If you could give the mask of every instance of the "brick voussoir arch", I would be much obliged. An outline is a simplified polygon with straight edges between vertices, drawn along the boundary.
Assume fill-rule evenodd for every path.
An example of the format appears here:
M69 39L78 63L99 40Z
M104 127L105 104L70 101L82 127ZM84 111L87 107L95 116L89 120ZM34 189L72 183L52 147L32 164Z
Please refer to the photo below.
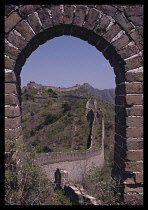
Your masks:
M22 142L21 117L21 100L20 77L21 69L27 59L30 55L39 45L44 43L48 40L61 35L69 35L81 38L97 48L109 61L114 70L116 76L115 123L115 133L114 167L113 174L124 179L124 194L125 202L136 194L141 194L143 189L142 150L143 135L142 132L142 120L143 115L142 111L143 87L143 58L142 54L143 46L142 34L143 24L142 20L143 14L141 5L78 5L6 5L5 16L5 111L6 138L16 140L20 146ZM6 152L12 149L8 146Z

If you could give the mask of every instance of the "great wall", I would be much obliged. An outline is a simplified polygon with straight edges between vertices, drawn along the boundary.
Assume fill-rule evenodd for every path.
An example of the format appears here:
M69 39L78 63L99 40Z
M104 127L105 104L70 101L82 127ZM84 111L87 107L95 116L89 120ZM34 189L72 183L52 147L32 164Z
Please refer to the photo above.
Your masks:
M23 141L21 121L21 83L20 72L26 60L30 55L38 46L55 37L66 35L74 36L83 40L100 50L113 68L116 77L115 120L115 138L114 157L113 176L122 179L123 185L122 195L125 203L127 203L143 194L143 4L137 4L87 5L33 5L21 5L7 4L5 7L5 138L17 143L21 147ZM17 163L20 162L21 155L19 150L15 151L15 147L8 147L6 144L6 154L16 154L17 158Z
M88 100L86 104L86 116L87 120L91 121L91 125L90 144L87 150L87 151L82 152L78 151L64 152L53 152L37 155L39 156L36 161L45 171L48 177L53 181L54 181L55 177L55 171L57 168L61 170L66 170L68 174L68 181L71 181L75 183L81 183L83 179L89 172L93 173L93 168L97 167L100 170L104 163L104 120L102 110L98 109L97 108L97 104L96 100L92 101L93 100ZM100 117L102 122L101 129L101 146L96 149L93 148L94 136L94 124L96 120L99 116Z

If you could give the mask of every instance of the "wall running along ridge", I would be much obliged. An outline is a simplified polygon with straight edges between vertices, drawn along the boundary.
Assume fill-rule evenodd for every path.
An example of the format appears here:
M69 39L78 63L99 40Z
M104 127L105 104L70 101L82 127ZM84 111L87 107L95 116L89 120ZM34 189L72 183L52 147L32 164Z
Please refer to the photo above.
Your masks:
M126 203L132 199L137 197L143 193L143 8L141 4L127 5L51 5L47 4L43 5L17 5L7 4L5 7L5 124L6 152L11 155L14 151L19 163L19 155L23 139L22 135L21 116L21 99L20 74L22 67L29 56L38 46L55 37L63 35L69 35L74 36L86 41L97 48L109 61L114 70L116 78L115 117L115 137L114 160L113 175L123 180L123 196ZM13 142L20 148L15 149Z

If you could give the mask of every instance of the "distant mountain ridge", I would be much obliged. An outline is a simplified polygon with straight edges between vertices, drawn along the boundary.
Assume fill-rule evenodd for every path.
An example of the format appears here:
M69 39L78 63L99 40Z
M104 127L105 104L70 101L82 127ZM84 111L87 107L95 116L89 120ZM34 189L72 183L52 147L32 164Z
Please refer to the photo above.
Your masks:
M97 88L93 88L90 84L86 83L85 83L81 86L86 89L96 96L99 96L105 100L112 104L115 104L115 89L113 88L109 89L105 89L101 90Z

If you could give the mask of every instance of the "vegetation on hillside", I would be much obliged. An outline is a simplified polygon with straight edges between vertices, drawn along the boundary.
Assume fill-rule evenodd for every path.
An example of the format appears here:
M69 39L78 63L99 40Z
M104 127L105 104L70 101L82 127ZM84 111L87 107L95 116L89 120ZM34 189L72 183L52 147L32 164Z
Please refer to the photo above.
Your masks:
M55 191L55 187L53 183L49 180L39 166L34 164L35 153L32 150L32 153L24 153L23 167L19 168L18 165L16 168L16 162L12 159L7 161L5 165L5 205L38 205L72 205L69 198L66 196L62 190Z
M107 134L106 138L110 138L113 134L114 124L114 110L113 112L114 107L110 104L102 99L94 96L82 87L76 90L71 91L67 92L55 92L51 89L45 90L44 85L42 88L42 96L47 97L44 101L37 103L33 102L33 98L37 93L37 89L29 89L25 91L22 95L22 123L24 138L24 143L30 152L34 147L38 153L43 152L53 152L79 150L83 151L87 149L88 139L90 132L90 124L85 115L85 108L87 100L91 98L96 98L98 103L98 108L101 108L103 110L105 119L105 126L107 127L109 134ZM101 129L96 137L101 137ZM96 148L99 147L96 143Z

